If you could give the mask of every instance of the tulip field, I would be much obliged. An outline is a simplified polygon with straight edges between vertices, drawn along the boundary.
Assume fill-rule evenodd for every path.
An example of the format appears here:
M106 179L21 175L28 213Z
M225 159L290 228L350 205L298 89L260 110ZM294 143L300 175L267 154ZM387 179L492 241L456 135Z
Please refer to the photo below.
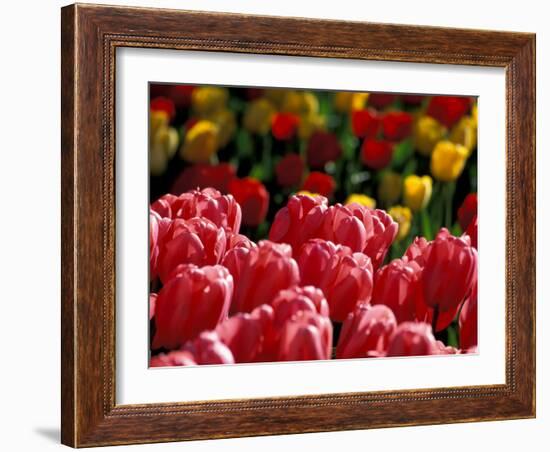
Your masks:
M263 88L150 84L149 163L150 167L149 274L150 367L477 353L478 343L477 254L477 99L472 97Z

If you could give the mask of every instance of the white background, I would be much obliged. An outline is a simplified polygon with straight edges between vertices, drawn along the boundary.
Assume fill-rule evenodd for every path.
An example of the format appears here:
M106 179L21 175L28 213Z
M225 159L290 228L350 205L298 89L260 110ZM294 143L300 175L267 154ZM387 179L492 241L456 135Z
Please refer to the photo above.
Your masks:
M0 331L4 353L0 385L1 445L5 450L59 450L59 370L61 357L59 351L60 236L59 211L60 172L59 149L59 8L64 2L28 0L24 2L4 2L0 29L2 52L0 127L1 144L2 248L2 320ZM537 420L531 420L329 433L141 446L120 447L115 450L252 451L301 450L307 448L325 450L406 449L410 451L424 450L432 444L446 451L476 450L490 444L491 449L502 451L545 450L542 441L550 426L548 379L549 353L541 353L550 346L548 336L542 329L543 322L548 319L550 308L543 303L550 281L540 276L548 272L543 256L549 251L548 231L550 216L542 209L550 193L550 179L544 176L550 162L546 152L550 147L548 132L541 126L550 122L548 107L550 99L550 33L547 29L548 15L544 9L545 2L526 0L519 2L454 0L445 4L440 1L359 2L352 0L341 0L337 2L255 1L164 1L116 0L120 4L300 16L537 32L537 47L538 211L538 251L537 320L538 362Z
M357 61L258 55L246 55L126 48L117 50L116 98L117 250L117 358L116 401L121 404L187 401L404 389L504 383L505 251L504 229L505 219L504 193L505 189L505 78L503 69L460 66ZM143 183L148 173L147 107L147 85L150 80L191 83L322 88L358 90L479 95L479 147L490 151L479 153L480 265L480 354L436 356L423 358L329 361L294 364L284 363L147 369L148 330L147 313L148 272L147 215L148 186Z

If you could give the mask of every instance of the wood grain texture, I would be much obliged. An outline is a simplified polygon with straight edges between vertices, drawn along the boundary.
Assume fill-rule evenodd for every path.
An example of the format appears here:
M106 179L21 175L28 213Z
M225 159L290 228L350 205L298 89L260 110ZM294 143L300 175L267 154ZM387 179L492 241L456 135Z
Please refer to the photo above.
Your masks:
M88 5L77 4L62 9L62 443L75 447L354 429L534 417L535 411L535 38L532 34L349 22ZM114 83L116 47L141 47L271 54L504 67L506 71L507 120L507 165L506 256L506 381L504 385L204 402L116 406L115 401L115 196Z

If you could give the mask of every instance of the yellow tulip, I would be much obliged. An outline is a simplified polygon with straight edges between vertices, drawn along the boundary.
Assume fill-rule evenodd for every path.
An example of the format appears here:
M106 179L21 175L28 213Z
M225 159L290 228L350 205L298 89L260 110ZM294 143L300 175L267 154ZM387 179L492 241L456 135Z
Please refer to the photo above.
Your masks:
M271 128L272 117L275 113L275 109L271 102L264 98L259 98L249 103L244 113L243 122L243 127L252 133L265 134L269 132Z
M179 136L175 128L169 126L169 119L167 114L162 111L152 111L150 118L150 137L149 141L150 163L150 172L154 175L160 175L165 172L168 162L174 155L178 146Z
M460 120L452 129L449 136L449 140L456 144L460 144L466 147L470 155L477 143L477 130L476 121L473 117L463 116Z
M435 119L429 116L421 116L415 123L413 132L415 147L419 153L425 156L430 156L435 146L444 136L446 132L446 128Z
M376 200L366 195L362 194L352 194L350 195L349 195L345 202L346 205L350 204L355 203L374 209L376 206Z
M463 170L469 154L467 148L462 145L453 143L450 141L440 141L434 148L431 158L431 172L434 178L444 182L454 181L459 177Z
M298 128L298 134L299 138L308 139L316 130L325 130L325 117L317 114L312 113L300 117L300 122Z
M210 121L217 125L219 129L218 134L218 143L221 148L227 145L233 136L236 130L237 125L234 112L226 108L223 108L204 118Z
M411 211L408 207L402 206L397 205L392 207L388 211L388 213L398 225L398 233L396 239L398 242L408 236L411 227L412 215Z
M336 92L334 98L334 107L337 112L342 113L349 113L355 110L359 110L364 109L367 102L370 93L352 92Z
M402 177L397 173L391 171L387 171L383 173L383 174L378 187L378 198L386 205L391 205L398 201L401 195L402 187Z
M195 113L202 117L209 115L225 107L229 97L229 91L225 88L210 86L198 87L193 90L192 97L192 105Z
M184 141L180 149L180 157L189 162L197 163L200 162L208 162L211 156L217 152L219 143L218 137L219 133L219 127L211 121L205 120L200 120L188 130L184 138Z
M472 107L471 116L475 123L476 128L477 128L478 122L478 108L477 101Z
M403 198L405 205L415 212L419 211L425 208L431 198L432 190L432 178L429 176L424 176L420 177L414 174L406 177L404 181L404 194Z

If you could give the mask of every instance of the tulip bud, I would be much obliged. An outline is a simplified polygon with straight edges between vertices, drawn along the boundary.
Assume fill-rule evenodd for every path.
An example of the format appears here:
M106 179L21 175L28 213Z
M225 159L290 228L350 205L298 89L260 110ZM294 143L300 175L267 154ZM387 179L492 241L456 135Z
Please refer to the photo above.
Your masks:
M392 205L396 203L399 199L401 195L402 187L402 179L400 175L392 171L384 171L381 178L380 183L378 187L378 197L384 205Z
M427 115L428 115L436 119L448 128L452 127L459 119L467 113L471 103L471 97L447 96L433 96L430 100L427 109Z
M422 116L415 122L413 131L415 146L416 150L422 155L426 156L430 156L437 143L442 140L446 132L446 128L435 119L430 116Z
M205 120L199 120L189 129L185 135L184 140L179 152L182 159L192 163L208 162L211 156L217 152L219 144L219 127L211 121Z
M476 193L469 193L465 198L462 204L459 208L457 212L457 218L462 230L465 231L477 215L477 206L478 202Z
M417 356L439 354L439 350L432 332L430 325L426 323L404 322L399 325L393 334L389 344L386 356Z
M325 360L331 358L332 336L332 325L330 321L327 317L314 313L306 311L300 311L289 321L285 325L281 334L278 357L279 361Z
M237 128L235 113L231 110L227 108L222 108L202 118L210 121L218 127L217 144L220 148L226 146L234 135Z
M250 312L256 307L262 304L270 303L279 291L299 284L299 271L296 262L292 257L292 248L286 244L278 244L265 240L259 242L258 247L249 249L241 247L230 250L224 258L223 264L233 276L235 283L235 289L230 313L241 312Z
M321 195L327 197L331 197L336 187L336 183L333 178L329 175L321 172L314 171L310 172L302 186L302 190L320 194Z
M359 138L366 138L373 139L377 137L379 129L380 129L381 121L376 110L370 109L364 109L362 110L357 110L352 112L351 120L352 130L355 136Z
M218 335L215 331L207 331L202 333L194 340L186 343L183 350L191 353L198 364L202 365L211 364L234 364L235 361L231 351L220 339Z
M290 197L287 205L279 210L276 214L271 226L269 234L269 239L274 242L282 242L290 244L295 253L298 251L302 244L311 238L316 237L321 226L327 207L328 202L325 197L317 195L298 194Z
M353 253L350 248L320 239L314 239L305 243L301 248L298 259L302 284L310 285L320 288L325 295L329 304L331 319L340 322L344 321L348 314L360 303L368 303L371 298L373 286L373 271L370 259L362 253Z
M467 149L463 146L459 144L455 144L450 141L441 141L436 144L431 157L431 172L435 179L445 182L455 181L461 174L463 170L469 154Z
M270 131L272 119L275 113L275 108L269 100L264 98L259 98L247 104L243 119L243 124L244 128L253 133L264 135Z
M191 190L202 189L210 187L224 194L228 194L230 181L236 177L236 170L234 166L228 163L220 163L216 165L204 164L196 164L185 168L177 178L172 187L172 193L178 195Z
M242 209L242 219L244 225L251 226L257 226L265 220L269 205L269 193L263 184L257 179L251 177L247 177L242 179L234 178L229 185L229 190Z
M396 100L398 96L394 94L388 93L371 93L368 103L372 106L378 109L383 109L388 106L392 104Z
M465 116L461 118L459 122L452 128L449 136L449 140L456 144L463 145L468 151L469 156L477 144L477 127L476 122L474 118Z
M224 230L205 218L195 217L189 220L176 219L172 221L159 246L158 265L158 272L161 280L164 284L169 280L173 271L181 264L194 264L199 266L219 264L224 257L226 246L226 236Z
M424 176L420 177L413 174L406 177L404 181L404 194L403 199L406 206L410 208L414 212L418 212L426 207L430 200L432 192L432 178L429 176Z
M391 337L397 325L395 317L391 309L383 305L379 305L371 306L363 304L356 307L354 311L349 314L343 324L338 343L336 353L336 357L340 359L375 357L383 356L388 346Z
M299 154L288 154L282 158L276 166L275 170L277 181L277 183L283 187L294 187L299 185L302 180L305 166L303 161Z
M163 348L175 349L181 346L187 341L197 336L201 331L214 329L221 321L227 317L233 291L233 278L227 269L218 265L199 268L194 265L181 265L176 270L173 277L167 282L158 293L155 310L155 321L156 331L153 341L153 349Z
M376 201L375 199L363 194L350 194L347 198L345 202L345 205L353 204L354 203L373 209L376 207Z
M369 93L353 92L336 92L334 96L334 107L337 112L342 113L351 113L352 111L359 110L363 109L365 106L369 97Z
M406 138L411 134L413 121L413 116L407 112L399 111L392 111L385 114L382 119L382 127L384 135L389 141L400 141Z
M382 169L389 165L392 159L394 147L392 143L384 140L370 139L365 139L361 148L361 158L363 163L370 168L377 170Z
M434 314L437 318L437 332L448 326L456 315L460 305L469 293L477 277L477 251L471 246L468 238L453 237L446 229L442 229L427 249L427 254L421 277L424 303L434 310Z
M210 86L206 86L204 87L198 87L193 90L191 99L193 110L201 117L211 114L221 109L226 106L229 98L229 91L225 88Z
M318 114L312 114L302 115L300 118L298 129L298 137L305 140L310 139L312 135L316 132L320 131L324 131L326 124L325 117Z
M418 285L421 269L419 265L413 262L408 262L401 259L394 259L388 264L378 270L375 275L374 282L374 288L372 301L374 305L382 304L388 306L394 313L398 323L416 320L416 304Z
M387 212L398 225L398 232L396 238L397 241L400 241L407 237L410 231L412 218L412 214L411 210L407 207L401 206L392 206Z
M308 164L311 168L318 169L322 169L329 162L334 161L339 159L342 153L342 148L336 135L330 132L318 131L313 133L309 139L306 151Z
M271 127L272 133L275 138L279 140L285 141L289 140L293 138L297 130L300 121L299 117L291 113L276 113L273 117Z
M174 128L169 126L167 113L163 111L151 111L149 144L150 162L150 170L152 175L160 175L164 173L167 167L168 161L175 155L179 140L179 136L177 132Z

